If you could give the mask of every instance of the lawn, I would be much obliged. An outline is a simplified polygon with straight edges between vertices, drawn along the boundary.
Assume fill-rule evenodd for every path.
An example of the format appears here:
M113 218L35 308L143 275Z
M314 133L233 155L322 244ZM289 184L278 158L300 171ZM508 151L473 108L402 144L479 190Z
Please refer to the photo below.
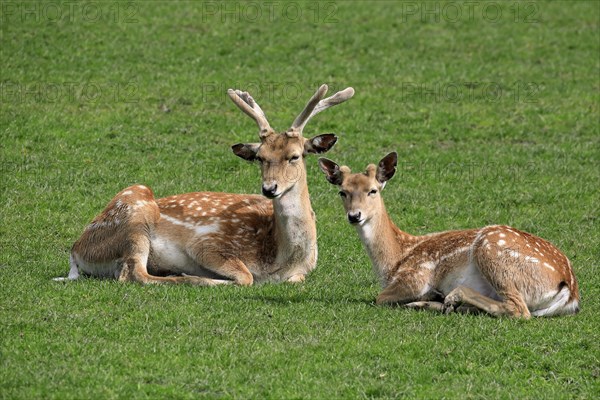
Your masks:
M0 399L215 398L477 398L597 398L600 394L600 151L600 4L594 1L456 2L325 1L316 2L24 2L0 2ZM227 87L246 89L257 99L275 130L286 130L320 83L329 83L331 92L351 85L357 92L351 101L318 115L305 129L306 136L335 131L340 141L326 156L357 171L394 150L399 154L399 171L383 192L388 211L403 230L416 234L505 223L550 240L570 257L581 290L581 312L575 316L524 321L467 315L443 315L373 305L379 287L357 234L347 222L336 191L318 170L316 157L307 158L309 184L319 237L319 262L305 283L239 287L143 286L89 278L67 284L51 280L67 274L69 250L86 225L120 189L137 182L151 186L158 197L193 191L260 193L259 167L240 160L229 150L232 143L257 141L257 128L226 96Z

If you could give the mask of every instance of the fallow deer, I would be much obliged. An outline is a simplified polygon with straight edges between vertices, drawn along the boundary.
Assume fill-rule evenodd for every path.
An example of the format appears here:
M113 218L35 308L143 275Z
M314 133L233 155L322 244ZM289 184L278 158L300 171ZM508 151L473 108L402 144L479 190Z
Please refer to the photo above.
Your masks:
M260 161L262 176L262 193L266 196L207 192L190 193L155 199L152 191L144 185L131 186L118 193L99 216L88 225L81 237L71 248L69 277L57 280L76 279L82 274L145 283L186 283L204 285L232 283L244 285L267 281L278 282L303 282L306 274L315 268L317 260L317 240L315 218L310 202L306 176L305 155L327 152L337 141L335 134L323 134L307 140L302 134L306 123L319 112L350 99L355 92L351 87L324 99L328 85L322 85L286 132L277 134L270 126L263 111L248 93L230 89L227 94L239 108L255 120L259 128L260 143L232 145L233 152L242 159Z
M370 164L364 173L351 173L350 169L323 158L318 161L329 182L338 186L349 222L355 226L384 288L376 300L376 304L397 304L420 309L431 309L445 312L458 311L483 311L495 316L511 316L527 318L531 316L550 316L576 313L579 308L578 286L569 259L548 241L508 226L489 226L478 229L460 230L413 236L400 230L388 215L380 192L396 172L397 155L394 151L383 158L377 166Z

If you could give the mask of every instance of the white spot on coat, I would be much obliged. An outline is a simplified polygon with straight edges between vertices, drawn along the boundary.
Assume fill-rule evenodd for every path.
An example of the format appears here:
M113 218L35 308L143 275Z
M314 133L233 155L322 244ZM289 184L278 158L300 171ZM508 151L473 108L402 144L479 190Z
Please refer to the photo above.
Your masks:
M430 262L426 262L419 264L420 268L423 268L428 270L432 270L436 268L436 263L429 261Z
M193 231L200 236L218 232L220 232L220 225L218 222L213 224L203 225L197 225L187 222L176 219L163 214L161 217L168 222L177 225L182 226L188 229Z
M543 265L547 268L548 268L553 271L556 271L554 267L546 262L544 262Z

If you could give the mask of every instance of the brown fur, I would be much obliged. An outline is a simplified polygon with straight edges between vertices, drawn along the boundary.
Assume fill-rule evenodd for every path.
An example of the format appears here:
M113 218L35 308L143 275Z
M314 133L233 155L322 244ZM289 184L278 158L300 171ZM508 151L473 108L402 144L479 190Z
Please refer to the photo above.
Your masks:
M532 315L558 315L578 312L579 298L578 286L569 261L555 246L545 240L507 226L489 226L485 228L444 232L415 237L398 229L387 214L380 192L385 184L394 174L397 159L395 153L390 153L377 166L369 165L365 173L352 174L348 167L341 167L329 160L321 159L319 164L330 182L339 185L349 219L357 224L357 230L369 254L384 289L377 298L377 304L400 304L415 308L424 308L448 311L477 309L497 316L504 315L528 318ZM443 304L432 299L443 298Z
M254 195L202 192L177 195L155 200L151 189L141 185L131 186L119 192L100 215L93 220L73 247L71 254L69 279L76 279L80 273L143 283L188 283L202 285L233 283L244 285L267 281L280 282L303 282L306 274L315 268L317 260L317 240L315 219L308 192L304 157L309 154L327 152L337 140L334 134L321 135L311 139L302 137L302 128L311 117L320 111L349 99L355 92L350 88L322 100L327 88L324 84L288 131L278 134L272 130L261 109L248 93L230 90L229 95L238 107L255 120L259 127L260 143L233 145L234 154L251 161L258 160L261 166L263 192L273 200Z

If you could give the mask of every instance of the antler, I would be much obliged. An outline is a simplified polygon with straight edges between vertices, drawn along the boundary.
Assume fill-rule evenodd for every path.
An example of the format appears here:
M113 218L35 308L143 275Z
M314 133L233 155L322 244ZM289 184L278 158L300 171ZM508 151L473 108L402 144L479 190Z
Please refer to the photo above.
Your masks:
M228 89L228 95L239 108L245 113L256 121L259 129L259 137L262 139L274 132L271 128L263 111L248 92L243 92L239 90Z
M328 98L321 100L328 90L328 86L324 83L311 98L303 110L294 121L291 128L287 133L288 136L293 137L301 136L304 127L311 118L323 110L341 103L351 98L354 94L354 89L350 87L336 93Z

